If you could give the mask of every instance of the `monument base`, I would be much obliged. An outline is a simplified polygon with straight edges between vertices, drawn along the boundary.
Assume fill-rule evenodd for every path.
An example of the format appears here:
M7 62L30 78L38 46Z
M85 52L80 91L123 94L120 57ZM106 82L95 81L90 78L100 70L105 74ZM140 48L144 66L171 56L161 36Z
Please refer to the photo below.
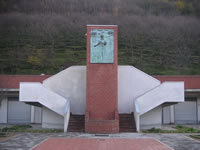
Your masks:
M119 133L119 120L118 113L115 113L115 117L114 118L116 119L112 120L90 120L89 117L89 113L86 113L85 120L85 132L90 133L99 133L106 134L115 133Z

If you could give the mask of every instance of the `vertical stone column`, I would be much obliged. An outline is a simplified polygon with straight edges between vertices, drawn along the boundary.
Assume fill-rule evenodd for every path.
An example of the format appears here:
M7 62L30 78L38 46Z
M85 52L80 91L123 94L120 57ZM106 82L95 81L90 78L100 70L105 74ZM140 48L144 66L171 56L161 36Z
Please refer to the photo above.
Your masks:
M116 25L111 25L107 26L103 25L88 25L87 28L87 70L86 104L85 127L85 131L91 133L115 133L119 132L118 106L118 69L118 29Z
M170 123L174 124L175 123L174 114L175 116L174 111L174 105L169 106L170 108Z

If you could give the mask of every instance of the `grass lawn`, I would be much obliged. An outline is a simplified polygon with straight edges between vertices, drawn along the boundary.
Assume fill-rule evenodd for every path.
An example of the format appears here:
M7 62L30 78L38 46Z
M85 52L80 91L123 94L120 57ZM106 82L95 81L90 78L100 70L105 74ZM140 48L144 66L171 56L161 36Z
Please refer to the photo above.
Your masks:
M176 125L178 126L172 127L176 130L164 130L157 128L153 128L146 130L142 131L145 133L200 133L200 130L199 129L195 129L193 128L180 125Z
M13 137L17 134L16 133L12 133L4 132L0 132L0 142L8 139L11 137Z
M190 137L200 141L200 135L190 135Z
M2 133L2 135L5 133L21 132L32 132L36 133L34 132L39 133L56 133L63 132L63 130L57 129L46 129L40 128L42 129L35 129L31 127L33 126L29 125L14 125L10 127L6 127L2 129L0 129L0 133Z
M29 125L14 125L10 127L7 127L0 129L0 142L8 139L15 136L20 133L23 132L41 133L54 133L63 132L63 130L55 129L35 129L31 127L33 126Z

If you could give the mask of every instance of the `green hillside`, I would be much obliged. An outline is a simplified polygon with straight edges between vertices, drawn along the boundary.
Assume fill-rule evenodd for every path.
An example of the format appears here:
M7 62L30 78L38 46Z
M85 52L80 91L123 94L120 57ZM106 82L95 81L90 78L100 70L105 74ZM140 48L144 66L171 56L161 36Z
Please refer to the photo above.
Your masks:
M120 65L132 65L150 74L165 74L169 75L180 74L200 74L200 2L196 0L107 0L36 0L32 1L22 0L0 0L0 74L53 74L72 65L86 65L86 38L85 36L87 24L117 24L119 27L119 55L118 57Z

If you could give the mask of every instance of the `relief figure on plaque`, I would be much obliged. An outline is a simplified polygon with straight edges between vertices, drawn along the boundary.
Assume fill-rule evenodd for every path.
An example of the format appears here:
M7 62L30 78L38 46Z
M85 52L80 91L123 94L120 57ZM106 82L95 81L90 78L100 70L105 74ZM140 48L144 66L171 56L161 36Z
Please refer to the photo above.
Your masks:
M101 55L101 60L103 60L104 56L104 48L106 45L107 44L105 40L104 39L104 35L101 35L101 37L99 41L95 46L94 44L94 47L99 46L100 46L100 47L101 53L100 51Z
M91 63L114 63L114 30L110 29L93 29L91 30L90 51L91 51L90 60Z

